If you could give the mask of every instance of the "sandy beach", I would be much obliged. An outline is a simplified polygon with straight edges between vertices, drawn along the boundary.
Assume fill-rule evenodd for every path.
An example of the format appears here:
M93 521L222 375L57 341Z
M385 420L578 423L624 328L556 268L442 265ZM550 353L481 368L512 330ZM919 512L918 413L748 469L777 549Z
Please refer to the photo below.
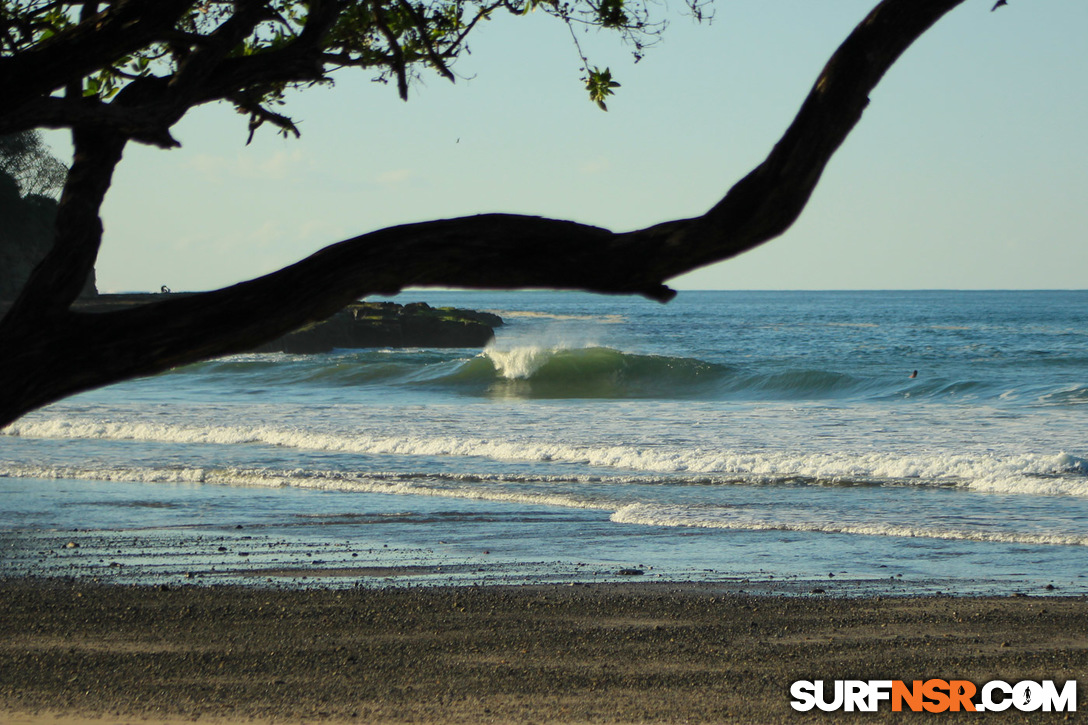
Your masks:
M759 596L717 591L710 585L668 583L566 586L280 590L251 587L128 587L33 579L7 579L0 584L0 711L10 723L139 722L792 722L830 718L826 713L795 713L790 707L789 683L799 679L874 679L1063 680L1081 677L1088 667L1088 602L1083 598L1043 597L977 598L930 597L834 598L823 595ZM943 713L944 720L977 719L977 714ZM902 716L885 710L874 719ZM1034 714L1060 720L1065 714Z

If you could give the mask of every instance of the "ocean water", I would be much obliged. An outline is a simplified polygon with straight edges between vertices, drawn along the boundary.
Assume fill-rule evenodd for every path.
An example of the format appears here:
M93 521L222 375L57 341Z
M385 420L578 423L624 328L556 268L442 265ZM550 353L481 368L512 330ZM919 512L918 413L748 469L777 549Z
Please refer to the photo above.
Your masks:
M80 395L36 412L0 431L0 573L78 576L125 582L251 582L350 586L690 579L754 590L843 593L1002 592L1088 594L1088 292L685 292L667 306L635 298L547 292L485 293L422 291L397 299L491 310L507 320L489 349L343 350L324 355L238 354Z

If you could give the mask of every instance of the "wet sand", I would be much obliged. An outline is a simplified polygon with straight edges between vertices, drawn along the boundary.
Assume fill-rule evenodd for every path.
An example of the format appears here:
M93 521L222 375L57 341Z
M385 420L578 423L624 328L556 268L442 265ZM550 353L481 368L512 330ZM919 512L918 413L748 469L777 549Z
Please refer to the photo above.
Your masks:
M828 714L793 712L788 687L796 679L967 679L976 682L1083 678L1088 669L1088 599L1055 597L962 598L944 597L837 598L819 594L760 596L716 590L713 585L654 583L555 586L355 589L278 589L237 586L136 587L20 578L0 581L0 721L13 723L212 722L776 722L829 721ZM978 714L943 713L942 721L979 721ZM1062 720L1066 714L1033 713L1032 721ZM865 721L903 717L885 710ZM1012 710L999 719L1014 721L1024 716ZM1086 706L1083 685L1078 710Z

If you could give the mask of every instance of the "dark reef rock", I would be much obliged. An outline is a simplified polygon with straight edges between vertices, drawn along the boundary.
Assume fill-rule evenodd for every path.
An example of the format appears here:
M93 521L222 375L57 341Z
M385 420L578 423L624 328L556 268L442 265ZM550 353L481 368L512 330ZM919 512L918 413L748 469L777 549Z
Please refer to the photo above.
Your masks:
M298 330L258 348L255 352L280 352L300 354L327 352L337 348L401 348L405 347L438 348L462 347L471 348L483 347L494 338L494 328L503 325L501 317L490 313L451 308L433 308L425 303L398 304L389 302L359 302L350 305L327 320Z
M483 348L494 338L494 328L504 325L501 317L491 313L446 307L434 308L422 302L404 305L388 302L357 302L349 305L325 321L309 325L256 348L253 352L280 352L296 354L324 353L339 348ZM104 294L76 301L73 310L88 313L106 313L164 300L169 296L165 294L132 293L128 294ZM0 319L6 312L11 302L0 301ZM171 293L171 296L183 296L190 293Z
M422 302L404 305L388 302L357 302L349 305L325 321L309 325L256 348L253 352L282 352L296 354L324 353L339 348L401 348L408 347L431 348L482 348L494 338L494 328L504 325L501 317L491 313L445 307L436 309ZM105 313L164 300L171 296L181 297L190 293L153 294L136 293L132 294L106 294L75 302L73 310L89 313ZM0 318L5 312L10 303L0 302Z

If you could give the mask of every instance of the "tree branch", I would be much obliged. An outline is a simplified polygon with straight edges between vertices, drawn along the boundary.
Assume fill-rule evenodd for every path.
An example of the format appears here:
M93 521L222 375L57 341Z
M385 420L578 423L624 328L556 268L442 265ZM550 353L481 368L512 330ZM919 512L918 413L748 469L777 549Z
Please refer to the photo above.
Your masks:
M235 10L222 24L204 38L179 64L170 81L171 90L176 94L174 102L180 106L188 107L188 96L198 96L200 86L229 53L251 33L262 21L270 18L267 4L262 0L238 0L235 4Z
M436 71L452 82L456 80L455 76L437 52L429 36L425 21L409 0L399 0L399 5L409 14L416 28L418 36L426 51L429 59Z
M208 36L196 36L200 42L192 41L196 48L182 63L177 73L169 77L145 77L134 80L110 103L92 98L63 98L46 94L11 106L11 111L0 114L0 135L36 128L67 128L75 126L102 126L134 140L163 148L179 146L169 130L192 106L223 100L248 99L247 108L257 103L250 89L277 84L324 80L325 74L321 46L324 36L335 20L342 4L332 0L312 2L306 24L298 37L285 47L251 56L226 57L228 51L241 41L264 16L264 2L252 1ZM0 76L6 59L0 59ZM156 38L170 36L164 30ZM275 113L265 117L273 121Z
M391 67L396 76L399 96L404 101L408 101L408 82L405 57L397 38L388 25L380 2L375 2L372 8L372 14L375 25L380 31L386 40L392 55Z
M73 130L74 155L57 211L54 242L47 256L37 265L12 308L0 323L0 340L4 339L10 327L30 325L36 327L55 317L64 314L83 289L94 267L101 239L102 229L99 211L126 143L126 138L100 129L80 127Z
M860 120L871 93L886 72L918 37L963 0L884 0L861 22L826 64L794 120L766 160L733 187L717 205L684 233L714 244L682 245L687 249L676 256L678 272L733 257L780 235L798 218L832 156Z
M766 160L737 184L705 215L625 233L564 221L523 216L492 214L387 228L333 245L288 268L232 287L112 313L53 315L46 335L32 325L11 325L13 311L0 327L0 344L7 353L0 358L0 379L24 382L0 391L0 426L29 410L78 391L216 356L246 350L312 321L325 318L350 301L366 294L393 293L407 286L447 285L482 288L547 287L644 296L664 301L674 294L663 284L669 278L707 264L729 258L778 236L799 216L829 159L859 120L874 86L908 46L937 20L964 0L883 0L831 57L794 121ZM38 284L33 298L56 311L57 305L42 297L50 287ZM20 316L34 313L23 304ZM72 283L62 285L71 298Z
M121 0L111 4L106 10L30 49L9 57L0 58L0 88L4 88L5 104L14 109L33 98L49 95L56 89L114 63L117 59L134 52L145 46L157 36L169 30L192 4L192 0Z
M39 128L65 129L75 127L97 127L110 130L138 142L166 149L173 148L180 145L170 132L170 124L159 107L151 106L136 106L113 103L106 103L94 98L73 99L56 96L48 96L29 101L11 112L0 115L0 136ZM138 84L151 84L162 81L156 78L137 78L128 87Z

